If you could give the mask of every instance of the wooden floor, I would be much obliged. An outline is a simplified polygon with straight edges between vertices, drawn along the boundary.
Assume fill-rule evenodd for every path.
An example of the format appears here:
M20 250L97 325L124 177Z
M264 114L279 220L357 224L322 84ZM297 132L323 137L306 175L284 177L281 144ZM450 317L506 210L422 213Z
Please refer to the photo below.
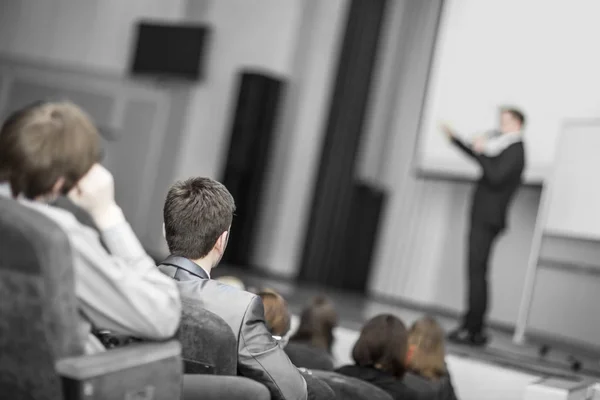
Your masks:
M600 378L600 355L596 350L569 345L555 341L544 356L540 355L540 347L551 342L528 343L524 345L518 345L512 342L511 333L501 329L490 329L492 340L486 348L472 348L464 346L448 345L448 352L466 357L489 362L530 373L557 376L568 378ZM426 313L435 317L445 329L450 330L458 324L456 319L431 310L417 309L410 305L378 299L371 299L365 296L336 289L305 285L272 278L243 269L221 266L213 271L213 277L231 275L240 278L248 287L261 288L268 287L276 290L286 298L292 313L298 315L306 302L314 295L325 294L336 304L341 326L358 331L365 320L381 313L391 313L398 316L408 325Z

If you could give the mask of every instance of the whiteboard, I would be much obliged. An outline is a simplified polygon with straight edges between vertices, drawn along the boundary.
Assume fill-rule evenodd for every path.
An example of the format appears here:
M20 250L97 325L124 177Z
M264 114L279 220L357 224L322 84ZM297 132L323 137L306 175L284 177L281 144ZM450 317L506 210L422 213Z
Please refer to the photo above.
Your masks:
M595 120L567 123L562 131L559 141L559 148L551 176L549 180L548 193L545 200L546 219L543 228L545 234L557 235L583 239L600 240L600 183L598 177L600 169L600 119Z
M528 119L525 135L527 165L525 180L531 182L541 182L547 174L554 158L556 142L564 120L600 117L600 53L597 49L600 36L600 0L446 0L440 23L437 42L429 80L419 139L414 160L417 167L421 172L450 174L471 178L478 174L477 166L452 147L439 131L439 122L446 121L462 133L472 135L497 127L498 106L513 105L523 109Z

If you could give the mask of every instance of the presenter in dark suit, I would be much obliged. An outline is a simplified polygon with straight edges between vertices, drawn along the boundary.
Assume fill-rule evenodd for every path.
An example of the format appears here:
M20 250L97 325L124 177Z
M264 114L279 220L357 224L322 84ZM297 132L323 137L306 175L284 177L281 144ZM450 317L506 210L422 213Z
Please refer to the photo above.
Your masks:
M471 204L469 241L468 246L468 305L461 326L450 333L449 340L456 343L478 346L484 346L488 340L484 330L485 318L488 307L488 265L491 251L497 237L506 227L507 210L521 182L521 178L525 165L525 155L522 134L526 116L520 111L513 108L503 108L500 113L500 130L479 137L472 141L461 139L457 133L447 125L442 125L442 129L454 145L480 165L481 175L476 185Z

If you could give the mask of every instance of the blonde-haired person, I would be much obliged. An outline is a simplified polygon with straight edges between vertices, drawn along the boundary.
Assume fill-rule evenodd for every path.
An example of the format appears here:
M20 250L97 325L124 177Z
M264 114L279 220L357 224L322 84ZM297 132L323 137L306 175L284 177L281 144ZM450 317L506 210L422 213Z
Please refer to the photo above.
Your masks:
M407 386L421 393L423 398L441 400L456 400L457 398L452 385L450 376L445 363L445 334L438 322L432 317L426 316L413 323L408 333L408 347L406 364L408 372L404 377L404 381Z
M114 183L112 175L98 163L100 158L100 139L98 131L87 114L74 104L67 102L48 102L31 105L15 112L8 117L0 129L0 197L13 197L24 206L39 212L59 225L65 233L72 248L76 291L80 314L79 328L87 354L106 350L100 342L91 332L91 327L119 334L146 339L165 339L173 336L179 325L181 310L180 296L175 283L160 273L152 260L145 252L114 199ZM53 205L56 200L66 196L90 215L110 253L102 245L97 232L79 222L72 213Z

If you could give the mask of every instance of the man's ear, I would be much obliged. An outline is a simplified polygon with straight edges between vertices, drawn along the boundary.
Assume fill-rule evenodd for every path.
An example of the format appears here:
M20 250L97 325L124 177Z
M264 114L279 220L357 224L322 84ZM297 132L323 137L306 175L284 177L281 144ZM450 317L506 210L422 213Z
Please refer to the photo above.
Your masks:
M163 221L162 228L163 237L166 239L166 230L164 222Z
M63 189L65 184L65 178L63 177L59 177L52 187L51 193L53 196L57 196L61 194L62 194Z
M228 231L224 231L220 236L217 241L216 244L217 248L221 254L224 253L225 249L227 245L228 240L228 236L229 232Z

